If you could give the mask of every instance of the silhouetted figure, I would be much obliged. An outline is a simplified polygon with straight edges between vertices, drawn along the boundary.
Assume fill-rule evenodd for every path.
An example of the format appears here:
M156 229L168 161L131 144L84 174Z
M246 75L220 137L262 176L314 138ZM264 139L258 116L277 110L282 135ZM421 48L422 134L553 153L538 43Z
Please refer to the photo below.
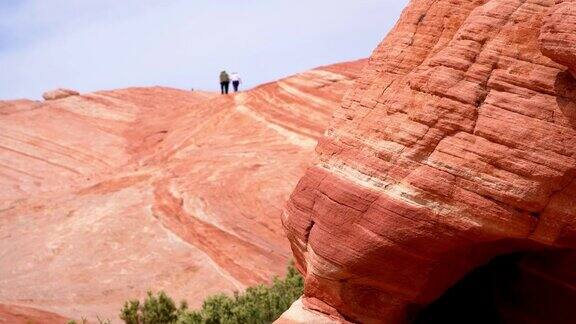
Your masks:
M220 80L221 90L221 94L228 94L229 90L230 78L227 72L226 71L222 71L220 74Z
M231 75L230 79L231 79L234 90L234 92L238 92L239 85L241 84L241 79L238 73L237 72L233 72Z

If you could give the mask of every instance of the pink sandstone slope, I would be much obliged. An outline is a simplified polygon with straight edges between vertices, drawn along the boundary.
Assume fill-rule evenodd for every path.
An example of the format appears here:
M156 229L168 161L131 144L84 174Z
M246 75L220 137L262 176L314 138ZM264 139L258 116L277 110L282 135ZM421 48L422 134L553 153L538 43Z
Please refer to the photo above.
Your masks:
M41 102L21 100L0 103L0 303L37 308L74 318L99 316L117 321L118 310L128 298L143 297L148 289L163 289L178 300L185 299L196 308L208 294L234 291L264 281L283 272L291 255L280 222L281 207L313 158L312 151L336 104L359 73L365 60L312 70L235 95L224 96L164 88L134 88L94 93Z
M320 311L339 321L370 323L403 323L421 319L459 280L497 256L507 257L514 253L519 259L507 266L514 269L514 279L503 279L510 294L492 296L496 310L506 323L576 323L576 98L575 66L576 2L547 0L412 0L394 29L374 52L360 79L342 102L329 129L317 148L318 161L299 182L286 207L283 220L298 266L306 277L306 288L300 311L305 315L306 309ZM465 322L470 323L483 312L469 314Z
M0 323L5 324L31 324L54 323L67 323L68 319L63 317L56 314L51 313L31 308L11 305L4 305L0 304Z

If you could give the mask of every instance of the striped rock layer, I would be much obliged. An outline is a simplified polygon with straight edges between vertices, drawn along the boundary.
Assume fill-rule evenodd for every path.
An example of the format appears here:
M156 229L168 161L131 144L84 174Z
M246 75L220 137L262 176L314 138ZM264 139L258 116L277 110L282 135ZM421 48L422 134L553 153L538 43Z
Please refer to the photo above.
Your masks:
M371 323L401 323L426 320L428 307L473 270L499 256L514 256L508 267L514 269L512 278L504 278L505 293L495 292L491 297L498 316L511 323L576 323L576 206L576 82L573 74L575 65L576 2L545 0L412 0L395 27L374 52L361 78L342 102L329 129L318 145L318 162L308 170L292 194L283 215L283 223L299 268L306 276L305 294L301 304L309 309L323 312L340 321ZM480 312L463 321L470 324Z
M196 91L192 92L163 88L133 88L72 96L43 102L21 100L0 102L0 268L0 304L6 304L5 313L22 306L45 310L78 319L85 316L92 320L98 316L118 321L118 312L125 300L144 297L147 289L164 290L177 300L187 299L191 307L199 307L205 297L212 294L240 290L249 285L265 282L284 271L291 255L280 221L281 208L312 159L317 139L326 127L334 108L359 74L365 60L315 69L234 95L224 96Z
M24 307L11 305L6 305L0 304L0 323L15 324L47 323L66 323L69 321L67 318L51 313L31 308Z

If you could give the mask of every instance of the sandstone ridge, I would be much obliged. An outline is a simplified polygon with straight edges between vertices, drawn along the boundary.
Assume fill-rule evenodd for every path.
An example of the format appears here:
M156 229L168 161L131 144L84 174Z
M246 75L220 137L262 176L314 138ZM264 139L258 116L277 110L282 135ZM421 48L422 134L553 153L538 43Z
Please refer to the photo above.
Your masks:
M0 102L0 303L40 309L78 319L85 315L94 321L97 315L118 322L118 310L128 298L143 298L147 289L164 290L177 300L187 299L192 307L198 307L206 296L221 292L232 292L282 274L291 256L280 222L281 209L289 194L312 160L317 139L325 129L335 106L359 74L365 60L318 68L234 95L224 96L198 91L191 92L159 87L133 88L76 95L40 102L24 100Z
M467 318L458 318L460 323L492 316L511 323L572 323L576 321L576 160L576 82L574 78L574 24L575 2L547 0L412 0L395 27L374 52L362 76L343 101L324 137L318 142L318 162L307 171L292 194L282 217L299 268L307 277L302 311L316 310L343 321L368 323L445 322L458 314L458 299L465 300ZM487 289L484 295L465 290L470 285Z

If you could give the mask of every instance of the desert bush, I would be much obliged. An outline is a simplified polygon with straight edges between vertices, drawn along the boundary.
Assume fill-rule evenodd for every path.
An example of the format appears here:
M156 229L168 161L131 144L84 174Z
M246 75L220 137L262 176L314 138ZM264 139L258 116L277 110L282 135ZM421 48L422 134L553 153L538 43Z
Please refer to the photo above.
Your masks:
M80 321L72 320L68 321L67 324L88 324L88 320L84 317L82 317ZM108 319L103 319L98 316L97 317L98 324L111 324L111 321Z
M235 292L233 296L218 294L206 298L200 310L189 310L184 302L178 309L172 299L162 291L155 297L150 291L144 303L137 300L131 300L125 303L121 311L120 318L127 324L229 324L244 323L257 324L271 323L279 317L303 292L303 279L291 263L286 275L283 279L275 277L271 285L259 285L247 288L245 292L241 293Z
M126 302L121 310L120 317L126 324L165 324L176 323L180 314L181 313L186 311L188 305L182 301L179 308L177 308L173 300L162 291L155 295L150 291L148 291L147 296L143 303L138 300L131 300Z

